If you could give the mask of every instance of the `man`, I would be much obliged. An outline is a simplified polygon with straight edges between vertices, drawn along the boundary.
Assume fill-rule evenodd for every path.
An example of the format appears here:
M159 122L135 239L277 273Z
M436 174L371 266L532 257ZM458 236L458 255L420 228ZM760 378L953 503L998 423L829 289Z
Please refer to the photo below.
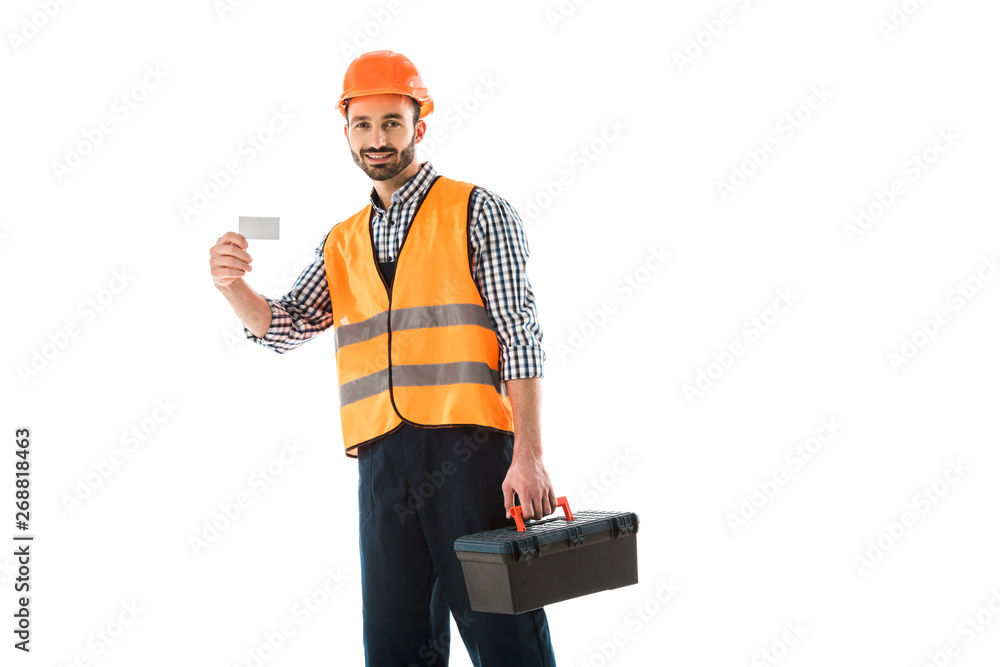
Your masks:
M501 667L553 666L555 662L544 610L508 615L471 612L460 563L452 547L457 536L507 526L516 492L526 518L539 518L556 510L556 498L543 462L540 434L540 381L544 356L531 287L526 274L527 244L516 213L506 201L485 189L438 175L431 164L415 162L415 145L422 140L433 103L414 64L400 53L379 51L362 54L348 66L340 102L352 158L372 181L370 205L333 227L289 293L277 301L259 295L243 281L252 264L245 238L230 231L209 252L212 279L245 325L247 338L281 353L294 348L332 326L335 332L341 422L347 456L357 457L365 653L368 666L448 665L450 608L474 664Z

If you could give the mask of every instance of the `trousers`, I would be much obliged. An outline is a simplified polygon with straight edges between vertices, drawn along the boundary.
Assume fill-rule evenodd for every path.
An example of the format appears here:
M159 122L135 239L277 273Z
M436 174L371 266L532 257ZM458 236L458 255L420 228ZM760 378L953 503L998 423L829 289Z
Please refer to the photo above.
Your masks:
M447 667L451 643L450 616L454 617L460 636L474 665L478 667L552 667L556 665L547 619L543 609L512 615L471 611L461 564L454 551L454 540L464 535L507 526L501 486L512 459L513 436L474 426L423 428L404 423L399 429L358 449L359 484L358 492L364 649L367 667Z

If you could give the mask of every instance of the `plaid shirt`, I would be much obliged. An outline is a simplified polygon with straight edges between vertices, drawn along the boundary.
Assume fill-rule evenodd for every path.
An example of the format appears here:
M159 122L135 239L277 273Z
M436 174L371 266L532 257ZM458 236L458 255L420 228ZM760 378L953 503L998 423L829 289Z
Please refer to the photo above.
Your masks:
M501 380L543 376L542 367L545 357L532 289L526 273L526 262L529 255L527 240L518 217L510 203L490 191L477 186L472 192L472 219L469 230L473 254L474 279L498 337ZM333 325L332 308L323 255L324 239L316 249L314 262L303 271L289 292L278 299L266 298L272 313L271 325L263 338L257 338L244 326L246 337L281 354L295 348ZM375 189L370 192L370 199L375 213L372 225L373 238L379 262L390 262L396 259L418 203L433 181L437 173L430 162L424 162L416 175L393 193L388 211L381 209Z

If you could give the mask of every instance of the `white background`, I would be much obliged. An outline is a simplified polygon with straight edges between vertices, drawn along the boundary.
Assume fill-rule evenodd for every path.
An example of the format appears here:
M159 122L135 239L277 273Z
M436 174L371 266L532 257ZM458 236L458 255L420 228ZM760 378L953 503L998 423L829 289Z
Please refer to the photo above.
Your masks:
M286 292L329 227L364 206L370 184L350 159L336 106L345 67L357 51L391 47L415 60L437 104L427 124L443 138L417 152L445 175L483 185L511 201L524 220L546 354L543 412L544 456L557 490L576 509L624 509L640 515L639 585L552 605L547 610L560 665L846 665L994 664L1000 654L997 421L998 319L996 181L1000 5L985 1L768 1L652 3L264 2L70 2L64 5L15 0L3 6L0 280L4 286L2 604L3 664L243 665L286 620L296 631L264 665L362 665L355 463L342 453L332 335L281 356L251 343L209 276L208 249L244 215L281 216L282 240L251 242L253 288L274 298ZM32 654L13 651L13 469L15 427L32 430ZM189 541L243 491L253 502L197 554ZM247 481L293 440L304 450L261 494ZM305 623L292 608L338 570L345 582ZM239 146L268 126L276 108L295 116L251 161ZM210 185L230 159L242 169L221 189ZM206 190L214 196L188 220L181 211ZM141 609L119 634L123 604ZM106 480L97 473L117 449L120 457ZM145 433L134 450L124 438L133 428ZM74 169L61 170L73 151L86 154ZM177 406L158 423L157 400ZM456 639L451 664L469 664ZM98 640L98 630L118 634L110 646ZM859 226L859 206L878 214ZM112 129L93 144L103 118Z

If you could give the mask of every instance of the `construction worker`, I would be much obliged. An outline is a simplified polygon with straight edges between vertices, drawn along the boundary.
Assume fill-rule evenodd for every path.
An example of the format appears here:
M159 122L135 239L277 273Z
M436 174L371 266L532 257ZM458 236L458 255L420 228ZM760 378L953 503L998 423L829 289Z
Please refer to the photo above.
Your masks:
M264 298L244 282L252 262L245 237L230 231L210 251L211 276L242 322L249 339L283 354L332 326L335 335L341 423L346 455L357 459L364 647L368 666L448 665L451 611L474 665L504 667L553 666L555 660L544 610L513 615L472 612L454 542L459 536L508 526L516 493L526 518L540 518L556 510L556 497L542 458L540 431L540 382L544 357L533 295L525 268L529 249L518 217L508 202L485 188L439 176L430 162L417 163L414 149L425 135L434 103L411 60L390 50L359 55L347 68L339 107L346 121L344 131L354 161L373 182L369 204L332 228L288 294L279 299ZM318 378L332 382L332 374L322 368Z

